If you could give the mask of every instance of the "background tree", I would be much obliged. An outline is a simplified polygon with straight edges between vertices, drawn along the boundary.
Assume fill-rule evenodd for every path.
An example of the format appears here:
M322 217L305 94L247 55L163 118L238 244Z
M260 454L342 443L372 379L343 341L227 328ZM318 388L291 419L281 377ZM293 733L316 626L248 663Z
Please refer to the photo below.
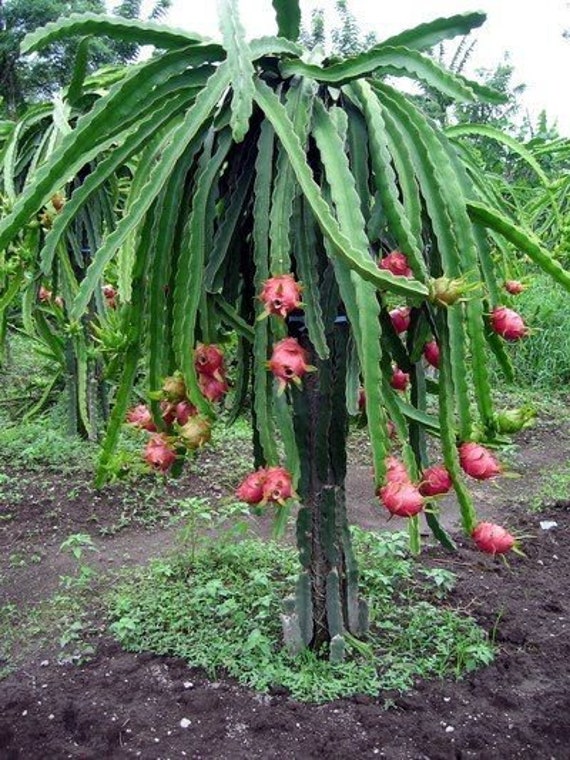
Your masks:
M50 46L34 57L24 59L20 52L20 45L25 35L46 24L65 17L74 12L89 12L104 14L107 10L104 0L0 0L0 97L4 97L4 107L8 115L13 116L22 111L26 103L37 102L50 97L68 82L69 74L73 67L79 44L79 39L67 40ZM89 71L94 70L105 64L121 64L134 59L138 51L136 43L97 40L89 56ZM138 18L141 12L142 0L122 0L114 11L125 18ZM160 17L170 6L170 0L157 0L149 15L151 19Z
M330 34L332 55L337 55L344 58L358 53L371 47L376 41L376 34L372 32L362 35L357 20L350 10L346 0L336 0L335 8L338 19L338 24L332 26L329 32L326 27L324 9L316 7L312 12L310 27L301 29L300 42L309 49L313 49L319 47L324 50L327 42L327 38Z

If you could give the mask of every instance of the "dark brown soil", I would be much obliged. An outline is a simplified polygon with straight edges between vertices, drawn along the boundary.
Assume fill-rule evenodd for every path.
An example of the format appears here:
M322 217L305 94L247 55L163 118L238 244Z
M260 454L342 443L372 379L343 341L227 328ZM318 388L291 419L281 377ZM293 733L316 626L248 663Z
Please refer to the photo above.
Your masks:
M233 758L374 758L430 760L453 758L565 760L570 757L570 551L569 546L570 502L562 497L538 513L526 509L540 489L540 476L549 467L564 465L570 457L570 431L546 421L521 437L511 465L521 476L476 490L482 513L522 534L526 558L513 557L509 565L481 555L464 539L454 557L430 547L423 560L455 571L460 579L450 602L470 612L495 640L499 650L493 664L456 682L452 680L419 682L409 694L383 693L374 699L365 696L317 706L297 703L281 692L258 696L228 679L213 683L181 660L125 653L104 631L96 638L96 653L88 664L59 665L53 647L26 653L17 668L0 682L0 759L39 760L50 758ZM94 561L99 568L142 561L173 546L175 529L164 524L150 531L132 518L117 535L97 535L97 527L115 525L124 508L120 488L98 494L66 477L45 471L32 478L22 473L17 500L4 490L1 514L13 516L0 522L2 592L0 603L28 604L49 596L57 588L58 576L71 571L72 562L57 551L62 540L73 532L90 532L101 551ZM383 519L373 514L366 465L354 465L348 487L355 522L384 527ZM207 481L195 478L175 487L177 495L208 494ZM36 552L40 561L14 567L14 556L29 557ZM456 519L449 514L447 523L457 535ZM550 520L557 524L546 531L539 523Z

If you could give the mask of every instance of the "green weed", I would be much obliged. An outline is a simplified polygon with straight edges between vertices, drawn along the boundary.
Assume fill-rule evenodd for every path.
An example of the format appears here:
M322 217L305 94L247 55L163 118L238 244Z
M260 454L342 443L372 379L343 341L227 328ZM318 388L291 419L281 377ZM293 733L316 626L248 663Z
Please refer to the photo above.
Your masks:
M283 600L291 591L299 568L295 551L272 542L249 540L236 543L220 540L204 549L159 560L127 577L123 585L113 592L110 602L112 631L126 649L182 656L193 666L203 667L213 678L221 670L260 692L276 685L285 686L296 699L321 702L358 693L377 695L381 689L409 689L418 677L458 676L492 660L493 653L486 636L470 618L442 606L438 600L453 580L444 572L422 571L408 555L406 534L376 535L357 530L353 531L362 566L362 588L371 608L371 632L365 644L348 636L349 659L335 666L307 651L295 658L282 649L280 615Z

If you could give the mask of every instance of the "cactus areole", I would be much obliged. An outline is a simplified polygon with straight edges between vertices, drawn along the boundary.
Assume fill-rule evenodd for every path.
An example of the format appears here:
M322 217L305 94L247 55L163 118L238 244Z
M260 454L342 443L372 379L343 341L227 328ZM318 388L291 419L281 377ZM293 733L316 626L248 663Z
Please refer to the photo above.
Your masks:
M347 635L364 636L367 624L366 602L359 594L357 562L351 546L345 481L347 434L350 414L367 422L371 457L370 495L384 494L386 510L378 501L378 526L391 516L408 527L413 551L420 549L420 523L425 520L439 541L452 546L433 506L425 507L419 488L433 492L421 475L441 460L456 492L464 532L471 537L478 522L463 471L477 478L498 474L501 467L469 442L493 442L497 427L488 372L488 351L499 352L501 368L509 364L504 345L526 331L506 310L491 312L505 280L502 257L493 255L497 236L525 253L570 291L570 275L492 202L473 166L464 167L464 151L396 87L397 74L419 79L451 102L501 97L445 69L425 51L440 40L464 34L484 23L484 14L470 13L424 24L341 62L333 58L317 63L299 43L299 8L296 0L273 0L279 27L275 36L247 41L238 18L238 0L219 0L221 44L176 29L90 15L63 19L23 41L26 53L71 36L98 34L156 46L158 51L85 98L86 110L34 175L0 223L0 256L43 210L47 199L62 190L67 200L36 242L45 283L60 284L70 325L90 319L92 299L101 297L101 287L118 273L116 305L104 315L122 330L113 408L99 463L98 483L105 481L138 378L147 378L153 420L140 408L130 423L164 431L148 440L145 458L158 472L175 471L222 429L214 420L223 409L233 418L245 407L254 421L254 474L236 487L245 503L274 513L278 522L297 509L297 538L301 570L292 596L285 601L282 616L286 645L294 652L307 645L342 660ZM71 226L119 178L124 189L123 215L103 230L84 280L71 282L63 241ZM408 479L390 488L386 470L389 455L401 461ZM70 184L70 176L90 166L86 182ZM421 355L430 340L437 352ZM82 91L78 72L73 91Z

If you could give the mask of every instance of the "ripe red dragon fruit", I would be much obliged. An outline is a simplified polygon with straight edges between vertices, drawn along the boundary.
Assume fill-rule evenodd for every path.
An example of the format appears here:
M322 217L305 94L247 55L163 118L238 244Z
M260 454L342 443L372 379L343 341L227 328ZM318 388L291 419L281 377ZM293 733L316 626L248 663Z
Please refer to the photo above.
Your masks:
M203 446L210 441L211 435L211 423L206 417L195 415L189 418L185 425L182 426L178 432L179 438L186 448L190 450L195 450Z
M518 295L526 289L525 285L519 281L515 280L508 280L504 282L504 287L507 292L512 295Z
M410 315L411 309L405 306L401 306L390 311L389 315L395 330L399 334L407 331L410 325Z
M432 366L437 369L439 368L440 358L440 350L437 341L433 340L425 344L423 351L423 355L428 364Z
M396 390L401 391L405 391L408 385L410 376L409 373L406 373L398 367L394 367L392 377L390 381L390 385Z
M247 476L237 488L236 495L239 499L247 503L264 505L269 502L274 502L282 504L288 499L296 495L293 489L291 474L284 468L279 466L261 468Z
M393 515L404 517L411 517L417 514L423 509L424 503L424 499L416 486L410 482L390 482L385 486L379 489L379 497L382 503L388 510Z
M263 492L263 488L266 478L266 468L261 468L256 471L248 475L241 483L236 490L236 495L238 499L249 504L258 504L262 501L264 496Z
M166 399L167 400L176 403L185 399L186 397L186 388L183 376L180 372L176 372L171 376L166 377L163 383L162 392Z
M399 251L393 251L381 259L378 266L382 269L389 271L394 275L408 277L412 276L412 272L407 258L405 254Z
M529 331L521 316L516 312L503 306L500 306L493 309L490 319L493 331L508 341L515 341L527 335Z
M220 379L216 377L204 374L201 374L198 379L199 386L202 393L207 399L213 402L217 402L221 400L228 391L229 387L227 383L223 377Z
M386 469L386 474L385 478L387 483L398 482L410 482L410 479L404 463L400 460L393 456L388 456L385 461Z
M441 465L435 465L424 470L419 488L420 493L426 497L432 497L438 495L447 493L452 487L452 482L451 477L447 469Z
M128 411L126 417L126 422L136 427L152 432L156 432L156 427L153 421L150 409L145 404L139 404Z
M299 308L301 304L300 296L302 289L301 285L295 281L293 275L289 274L285 274L269 278L265 283L259 298L264 303L266 315L274 314L284 318L292 311Z
M189 421L189 419L197 414L197 408L186 399L174 405L174 419L178 425L183 426Z
M224 381L224 353L217 345L213 344L206 345L199 343L194 352L194 361L196 370L198 374L213 377L220 381Z
M261 503L272 502L276 502L282 504L288 499L295 495L293 488L291 475L285 468L278 466L267 468L263 485L263 498Z
M271 359L268 363L268 367L275 377L278 379L280 392L291 382L300 385L300 378L306 373L314 370L315 368L307 364L308 354L295 338L289 337L280 341L274 346Z
M501 473L501 467L493 455L485 447L473 442L467 442L460 445L459 450L459 454L460 464L463 470L470 476L476 479L483 480L491 478Z
M176 454L171 447L167 438L163 434L152 435L146 446L144 456L145 461L154 468L163 472L166 472L176 460Z
M482 551L493 555L507 553L515 544L515 539L510 533L500 526L486 522L481 522L475 528L472 533L472 537L478 548Z

